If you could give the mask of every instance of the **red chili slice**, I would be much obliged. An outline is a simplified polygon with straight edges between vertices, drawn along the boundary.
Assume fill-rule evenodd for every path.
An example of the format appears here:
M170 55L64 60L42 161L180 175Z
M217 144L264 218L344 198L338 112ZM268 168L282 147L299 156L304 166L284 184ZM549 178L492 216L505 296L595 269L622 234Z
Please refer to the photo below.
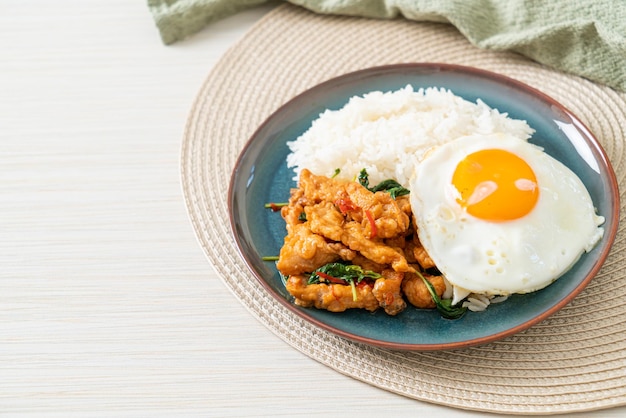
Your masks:
M360 289L367 287L373 288L375 283L369 280L362 280L355 286Z
M365 214L370 224L371 229L370 238L371 239L375 238L377 234L377 229L374 218L370 211L369 210L365 210Z
M357 209L357 205L356 207L353 202L348 198L340 198L334 203L339 207L340 213L345 214L350 211Z
M346 281L342 279L334 277L322 272L316 272L317 275L332 283L345 285L346 283Z

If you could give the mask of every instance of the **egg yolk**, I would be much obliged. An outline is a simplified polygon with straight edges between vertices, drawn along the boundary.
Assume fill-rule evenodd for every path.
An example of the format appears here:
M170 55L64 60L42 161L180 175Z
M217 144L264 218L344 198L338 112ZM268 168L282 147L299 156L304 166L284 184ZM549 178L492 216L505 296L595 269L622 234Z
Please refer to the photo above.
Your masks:
M453 175L452 182L461 196L456 200L471 216L488 221L497 222L513 220L523 217L531 211L537 202L539 195L539 190L535 174L529 165L522 159L511 152L500 149L486 149L469 154L458 164Z

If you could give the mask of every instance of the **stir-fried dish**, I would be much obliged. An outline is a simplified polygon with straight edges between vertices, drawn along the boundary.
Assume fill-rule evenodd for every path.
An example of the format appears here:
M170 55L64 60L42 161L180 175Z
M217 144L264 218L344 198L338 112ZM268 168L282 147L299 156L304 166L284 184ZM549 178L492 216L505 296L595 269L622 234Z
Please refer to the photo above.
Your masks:
M438 308L443 315L452 318L462 315L465 309L451 307L448 300L440 300L446 288L445 282L419 241L416 231L407 190L390 179L370 188L366 172L362 171L358 181L347 181L316 175L305 169L300 174L298 188L292 189L288 204L281 208L281 214L286 222L287 233L277 263L277 268L285 278L286 287L298 305L338 312L353 308L359 308L374 311L381 308L389 315L395 315L403 311L409 303L419 308Z

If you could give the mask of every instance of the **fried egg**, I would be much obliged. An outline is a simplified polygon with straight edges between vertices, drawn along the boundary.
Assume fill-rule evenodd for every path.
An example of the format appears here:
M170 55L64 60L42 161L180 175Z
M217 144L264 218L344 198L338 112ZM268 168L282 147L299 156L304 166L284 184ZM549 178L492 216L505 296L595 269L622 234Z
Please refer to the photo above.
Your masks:
M508 134L491 134L462 137L429 151L418 165L411 181L411 202L418 229L418 237L437 267L458 293L467 294L471 292L489 295L505 295L531 292L544 288L566 272L584 252L589 252L602 237L604 218L597 215L591 198L583 183L569 168L544 152L542 148Z

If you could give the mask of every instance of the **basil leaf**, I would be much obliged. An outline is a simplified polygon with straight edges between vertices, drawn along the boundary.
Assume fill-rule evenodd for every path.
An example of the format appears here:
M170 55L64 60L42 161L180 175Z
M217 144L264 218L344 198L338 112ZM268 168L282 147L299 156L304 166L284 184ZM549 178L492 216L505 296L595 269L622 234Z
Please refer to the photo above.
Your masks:
M366 169L362 169L359 174L358 179L359 183L366 188L374 193L380 191L385 191L389 193L394 200L396 197L406 195L411 192L396 181L392 179L383 180L375 186L370 188L369 185L369 177Z
M365 168L361 170L358 176L358 181L361 185L369 190L369 177L367 172Z
M453 306L451 299L442 299L438 296L434 287L422 274L417 271L415 272L422 280L426 286L441 316L447 319L458 319L462 317L466 312L468 308L461 306Z
M318 272L336 279L342 280L347 284L353 282L357 284L366 279L373 279L373 280L383 277L379 274L372 271L363 270L360 266L342 263L340 262L332 262L334 263L329 263L313 271L310 275L308 280L308 284L316 284L321 282L328 280L317 274Z

